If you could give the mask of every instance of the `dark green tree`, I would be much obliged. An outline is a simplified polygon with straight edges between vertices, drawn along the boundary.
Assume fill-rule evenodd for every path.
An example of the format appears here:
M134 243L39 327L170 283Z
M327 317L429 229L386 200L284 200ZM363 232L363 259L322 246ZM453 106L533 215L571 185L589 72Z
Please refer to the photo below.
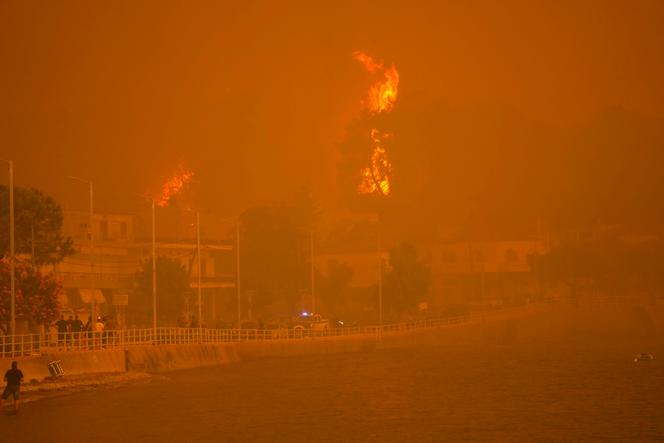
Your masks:
M393 317L399 317L415 311L417 303L427 299L431 279L429 267L418 259L417 250L414 245L407 243L401 243L391 249L389 253L389 269L384 273L383 302L383 309Z
M343 302L343 292L353 278L353 270L348 266L335 260L329 260L327 263L327 269L325 274L319 274L317 277L318 295L324 306L331 315L338 315Z
M52 198L33 188L27 188L15 187L14 192L15 234L15 250L17 254L32 254L34 246L34 261L36 265L53 264L62 261L65 257L74 253L73 240L62 235L63 215L60 205ZM4 230L8 230L9 224L9 194L7 186L0 186L0 226ZM9 252L9 235L0 235L0 254L5 257Z
M248 209L240 216L241 237L242 289L252 293L252 311L259 315L266 306L279 302L284 303L290 314L294 312L302 293L309 288L310 239L313 227L320 214L320 207L305 187L297 192L291 201L270 205L260 206Z
M16 285L16 314L17 320L24 319L31 326L47 325L56 319L58 312L58 297L64 291L61 285L52 274L45 273L25 262L18 262L15 269ZM11 308L10 276L9 263L3 259L0 263L0 327L3 333L8 333Z
M158 321L160 325L174 325L184 311L185 303L185 297L189 291L189 277L183 265L177 260L163 256L157 256L157 309ZM144 325L151 324L153 302L152 293L152 258L150 257L141 263L140 268L135 277L136 289L134 296L130 298L128 310L130 315L134 322Z

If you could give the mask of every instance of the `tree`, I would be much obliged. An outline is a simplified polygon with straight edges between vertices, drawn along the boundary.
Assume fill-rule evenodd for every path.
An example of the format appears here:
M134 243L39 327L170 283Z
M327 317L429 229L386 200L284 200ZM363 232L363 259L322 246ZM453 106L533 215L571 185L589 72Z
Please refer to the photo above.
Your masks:
M353 276L353 270L348 266L335 260L329 260L327 263L327 271L325 275L319 275L317 278L319 290L319 296L321 300L330 313L337 315L344 290L350 282Z
M62 261L65 257L74 253L73 240L62 235L63 215L61 207L55 200L36 189L16 187L14 191L15 221L15 250L17 254L32 254L34 246L34 261L35 265L52 264ZM0 186L0 227L9 227L9 195L7 186ZM9 235L0 235L0 255L7 256L9 252Z
M293 313L302 291L309 287L310 241L313 226L320 215L319 205L305 188L297 192L292 200L276 204L259 206L246 210L241 216L241 235L242 289L252 293L251 308L260 312L269 305L279 302L284 303L289 313Z
M349 209L364 212L368 210L375 211L383 210L386 206L388 201L380 190L368 194L357 192L365 177L362 171L366 168L371 166L375 143L372 139L372 131L377 129L383 133L387 133L392 124L392 117L385 115L372 115L364 112L361 117L351 122L346 129L346 136L338 146L340 156L340 160L337 166L337 180L343 199ZM389 137L381 143L390 157L394 150L393 138ZM391 194L394 189L394 182L391 182Z
M25 262L18 262L15 269L16 283L16 319L25 319L31 326L47 325L57 318L58 310L58 296L64 293L62 286L51 274L44 274L38 269ZM9 264L7 260L1 260L0 265L0 329L7 334L10 321L11 309L10 275Z
M422 301L427 296L430 284L430 269L418 259L416 247L408 243L402 243L389 250L389 269L384 275L383 305L385 310L397 316L414 311L418 302Z
M264 206L250 209L244 212L241 217L242 286L244 290L251 291L255 294L252 300L253 308L260 310L273 303L280 300L285 302L289 309L293 309L298 299L300 290L303 286L304 270L303 255L299 253L298 246L302 243L297 227L287 208L283 207L270 207Z
M177 320L184 310L185 304L185 297L189 290L189 278L187 272L182 264L176 260L165 256L157 256L157 309L159 324L175 324ZM153 300L152 279L152 258L150 257L142 262L135 278L136 286L135 296L130 302L131 315L138 324L151 324Z

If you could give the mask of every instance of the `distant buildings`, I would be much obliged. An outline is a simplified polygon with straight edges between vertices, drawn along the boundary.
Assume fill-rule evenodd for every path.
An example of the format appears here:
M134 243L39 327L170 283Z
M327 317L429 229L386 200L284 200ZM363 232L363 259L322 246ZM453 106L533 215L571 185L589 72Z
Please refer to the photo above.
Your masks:
M95 214L92 232L94 236L94 250L91 255L88 233L89 214L85 212L64 211L63 234L73 239L77 253L67 258L54 268L66 291L66 295L60 301L63 312L77 313L81 318L87 318L93 296L98 306L98 313L115 316L120 322L124 321L127 310L131 310L135 287L135 276L143 261L151 257L152 251L150 218L144 214ZM203 321L211 323L220 317L226 303L235 298L235 253L231 242L227 240L232 224L207 217L202 222L207 229L202 229L201 262L201 280ZM189 274L191 293L188 297L190 312L197 312L198 269L197 265L195 229L190 218L180 217L174 221L168 214L157 221L157 255L170 257L180 262ZM91 258L94 265L94 280L91 279Z
M534 253L542 254L547 251L547 245L543 240L535 239L505 240L487 240L475 241L452 239L444 239L434 243L430 250L430 258L432 281L432 301L434 305L457 304L467 303L497 305L512 302L521 302L534 295L539 290L536 277L527 258Z

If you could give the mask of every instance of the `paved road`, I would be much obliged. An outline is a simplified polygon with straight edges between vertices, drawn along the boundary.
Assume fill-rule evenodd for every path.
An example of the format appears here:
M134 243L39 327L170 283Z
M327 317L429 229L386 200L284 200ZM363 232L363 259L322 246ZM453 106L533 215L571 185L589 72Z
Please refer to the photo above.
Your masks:
M636 365L630 357L646 345L654 354L664 356L664 344L647 339L614 340L590 334L528 339L525 326L512 323L499 330L475 335L452 335L405 346L359 353L261 360L220 367L184 371L154 378L151 382L45 399L26 404L19 416L0 415L1 442L75 442L85 440L96 442L341 442L538 441L645 441L664 438L664 359Z

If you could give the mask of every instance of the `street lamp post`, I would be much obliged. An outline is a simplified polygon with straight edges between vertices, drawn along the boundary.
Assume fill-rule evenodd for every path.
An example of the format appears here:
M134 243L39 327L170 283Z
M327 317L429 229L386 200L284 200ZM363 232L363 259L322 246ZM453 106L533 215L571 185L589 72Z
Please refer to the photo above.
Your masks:
M153 307L153 336L156 337L157 329L157 274L156 272L157 268L156 260L157 262L156 249L156 239L155 206L155 202L153 198L151 201L151 213L152 235L152 285Z
M94 266L94 227L93 223L94 215L93 183L92 181L73 176L69 176L70 179L85 183L89 185L89 236L90 258L90 282L91 304L91 322L96 321L95 285Z
M379 324L380 330L382 333L383 325L383 314L382 279L382 270L383 262L381 248L382 250L381 240L380 225L378 222L377 227L377 243L378 265L378 281L379 315Z
M197 253L198 261L197 259L198 277L198 289L197 293L198 299L198 327L201 328L202 326L202 308L201 285L201 273L202 269L201 264L201 250L200 227L200 212L197 212L196 216L197 230Z
M311 229L310 236L310 268L311 290L311 309L312 313L316 313L316 307L315 284L315 277L314 254L314 231L315 230Z
M156 203L154 198L147 197L143 194L135 194L145 200L149 200L151 203L151 238L152 260L151 278L152 282L152 320L153 336L156 340L157 334L157 275L156 232Z
M11 298L10 305L10 332L11 336L14 336L16 332L15 298L15 225L14 202L14 195L13 164L13 160L3 160L8 163L9 185L9 218L10 224L9 228L10 246L9 256L10 270L10 294Z
M240 219L238 216L236 223L236 278L237 300L237 317L238 329L241 329L241 280L240 253Z

